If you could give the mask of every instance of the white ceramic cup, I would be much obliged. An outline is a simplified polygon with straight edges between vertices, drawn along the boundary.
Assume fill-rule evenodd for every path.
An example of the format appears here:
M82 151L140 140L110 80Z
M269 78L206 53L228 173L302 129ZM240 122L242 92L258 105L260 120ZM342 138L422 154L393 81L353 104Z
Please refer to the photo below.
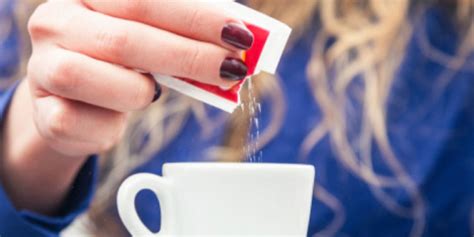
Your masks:
M251 163L171 163L163 165L163 177L146 173L135 174L124 181L118 192L117 203L119 214L128 231L134 236L210 236L240 236L244 235L263 236L306 236L310 213L313 189L314 175L314 167L309 165L279 164ZM135 198L138 192L147 188L154 192L160 201L161 215L161 231L153 234L140 220L135 208Z

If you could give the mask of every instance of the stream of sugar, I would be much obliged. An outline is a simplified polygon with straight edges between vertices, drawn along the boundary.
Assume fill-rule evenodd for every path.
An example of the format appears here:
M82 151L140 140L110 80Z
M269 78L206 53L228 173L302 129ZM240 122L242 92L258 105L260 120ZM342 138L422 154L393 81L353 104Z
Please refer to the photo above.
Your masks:
M261 113L261 104L257 100L257 99L251 78L247 83L248 89L248 94L249 102L247 106L249 111L249 127L250 127L247 139L247 144L245 148L246 158L247 162L262 162L263 151L259 150L260 130L260 126L259 117Z

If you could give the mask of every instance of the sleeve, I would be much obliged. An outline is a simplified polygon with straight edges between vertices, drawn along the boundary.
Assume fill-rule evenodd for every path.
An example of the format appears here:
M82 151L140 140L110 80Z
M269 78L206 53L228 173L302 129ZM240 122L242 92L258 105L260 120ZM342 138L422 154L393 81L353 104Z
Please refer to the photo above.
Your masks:
M97 157L93 156L88 159L79 172L65 201L60 210L56 216L46 216L26 210L17 210L12 204L3 188L0 185L0 236L30 236L34 237L39 236L58 236L61 230L67 226L79 215L87 209L91 201L95 188L98 162ZM6 112L17 85L15 85L4 92L0 94L0 123L2 123ZM45 192L47 191L47 187L45 187ZM33 195L31 198L35 198Z

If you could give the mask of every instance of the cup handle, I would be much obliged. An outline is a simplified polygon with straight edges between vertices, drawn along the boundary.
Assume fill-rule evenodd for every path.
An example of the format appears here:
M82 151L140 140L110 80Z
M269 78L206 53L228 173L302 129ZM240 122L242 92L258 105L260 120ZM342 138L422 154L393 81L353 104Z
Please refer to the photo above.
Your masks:
M165 236L175 234L174 211L172 207L172 197L170 180L153 174L145 173L132 175L123 182L118 191L117 204L119 215L125 226L132 236ZM161 220L161 230L157 233L151 232L142 222L139 217L135 207L135 198L139 191L147 189L155 193L160 202Z

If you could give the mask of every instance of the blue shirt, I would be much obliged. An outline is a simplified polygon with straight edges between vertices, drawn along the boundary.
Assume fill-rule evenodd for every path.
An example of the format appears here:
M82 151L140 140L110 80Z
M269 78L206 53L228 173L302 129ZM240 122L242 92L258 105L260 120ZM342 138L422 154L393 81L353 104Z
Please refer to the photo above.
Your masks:
M19 51L19 42L17 39L18 29L14 20L13 11L13 4L12 0L7 0L0 2L0 21L5 28L0 28L0 51L1 55L0 60L0 79L8 76L13 74L18 65L20 56Z
M406 55L396 75L389 97L387 114L388 136L398 160L421 192L424 203L424 216L421 222L389 211L374 195L369 185L351 173L337 160L329 138L325 137L311 151L307 159L299 160L299 148L307 134L321 121L322 116L319 108L314 102L306 77L305 71L310 55L313 36L303 37L283 58L279 70L286 96L287 110L282 128L274 139L262 149L259 161L283 163L304 163L316 165L316 192L313 202L308 235L322 233L337 236L408 236L413 226L423 226L423 236L469 236L473 234L470 224L474 215L474 109L474 69L468 66L474 63L472 55L461 70L454 72L441 63L425 55L420 46L418 37L426 31L428 39L433 47L449 55L454 55L458 38L452 23L443 11L434 9L426 15L424 22L415 28L413 37L409 41ZM63 214L57 217L47 217L24 211L15 210L2 190L0 190L0 235L53 236L87 206L92 194L94 167L94 160L89 160L76 179L73 191ZM160 174L163 162L198 161L207 156L208 148L221 143L224 131L218 125L212 134L202 137L197 119L191 116L176 139L159 154L134 172L149 172ZM139 213L147 226L155 232L159 229L159 205L152 193L142 192L137 198L136 204ZM383 189L401 207L409 208L415 204L404 186ZM373 166L378 173L389 176L393 175L385 162L380 150L374 145L372 151ZM263 101L260 120L264 128L271 119L270 103ZM439 95L435 93L438 84L436 79L446 72L451 73L449 81ZM0 101L2 116L13 92L13 88L3 94ZM361 118L360 104L354 102L354 110L350 115L356 125ZM355 90L362 84L357 78L350 86ZM220 112L210 109L212 115L219 116Z

